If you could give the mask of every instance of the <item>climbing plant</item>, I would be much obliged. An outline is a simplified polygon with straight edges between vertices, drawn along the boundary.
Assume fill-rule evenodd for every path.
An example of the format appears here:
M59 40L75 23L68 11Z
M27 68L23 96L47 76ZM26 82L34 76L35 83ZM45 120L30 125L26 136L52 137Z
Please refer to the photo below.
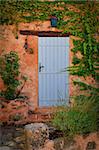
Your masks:
M18 87L20 83L18 79L17 78L19 74L19 62L18 64L19 59L16 53L11 51L10 54L8 54L0 56L0 75L2 79L3 80L6 87L6 90L1 92L2 94L0 95L6 95L4 96L8 99L14 99L15 95L16 88Z
M11 53L5 54L3 56L3 53L0 57L0 76L2 79L5 87L3 88L5 89L0 92L0 96L5 98L9 100L13 100L17 98L18 98L19 94L20 95L22 88L24 84L21 87L20 89L19 87L22 83L22 81L23 79L25 84L25 81L28 79L24 76L22 76L22 80L20 80L19 79L20 72L19 71L19 58L16 52L14 51L9 52Z
M96 79L98 78L98 74L96 70L99 68L95 67L98 65L98 55L99 57L98 49L98 45L99 47L97 40L96 42L95 36L97 32L97 21L96 10L94 10L94 2L92 6L92 4L88 4L88 6L86 6L85 13L82 12L82 16L80 17L80 21L82 25L82 31L83 32L79 33L80 40L75 40L73 41L74 45L74 48L72 50L74 54L73 64L75 65L72 70L72 67L71 70L72 74L80 76L87 76L91 75ZM76 55L78 51L80 52L82 56L81 58L77 58L77 56Z
M38 0L6 0L1 0L0 2L1 12L0 17L1 15L0 24L11 24L21 22L30 22L37 19L38 20L44 20L49 19L50 15L55 14L60 20L65 15L72 15L73 13L74 12L69 11L67 6L68 2L70 4L81 4L86 3L82 0L77 2L78 1L71 1L65 0L61 1L47 2L49 1L42 2ZM60 8L60 9L57 8L61 7Z

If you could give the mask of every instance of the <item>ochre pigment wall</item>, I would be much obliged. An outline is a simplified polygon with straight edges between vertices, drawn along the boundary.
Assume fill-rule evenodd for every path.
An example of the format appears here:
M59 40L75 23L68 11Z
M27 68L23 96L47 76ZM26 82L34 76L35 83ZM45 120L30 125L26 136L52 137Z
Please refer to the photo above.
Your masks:
M24 104L19 104L20 102L17 103L17 106L13 106L15 107L14 110L13 114L15 114L18 112L20 112L21 114L22 110L25 114L26 117L26 112L28 112L28 110L32 110L32 111L38 108L38 36L30 35L22 35L18 32L18 39L15 38L16 34L17 34L16 29L17 28L13 25L9 25L11 26L2 26L1 29L0 46L0 52L1 54L3 49L4 50L6 51L4 53L8 52L12 50L16 51L18 53L20 60L20 70L21 74L27 76L28 78L24 87L22 91L23 94L28 96L29 97L28 101L28 105L26 108L26 106L19 111L19 108L17 111L15 108L19 107L19 105L23 105ZM51 28L50 21L46 21L44 22L40 22L24 23L20 23L18 27L18 31L22 30L26 30L41 31L57 31L59 30L55 28ZM30 54L26 52L24 48L25 38L27 38L27 41L30 49L31 47L34 51L33 54ZM4 109L4 113L2 109L2 117L5 116L5 111L7 111L7 114L12 114L12 105L14 105L15 102L10 102L12 103L10 107L10 105L8 106L9 108ZM2 80L0 80L0 90L4 88Z
M16 34L17 36L16 27L13 25L9 25L11 26L1 26L0 46L0 55L4 49L5 51L5 53L10 51L12 50L17 51L20 59L20 69L21 75L24 75L28 77L28 79L22 91L23 94L29 97L28 102L29 103L23 102L21 102L11 101L8 105L4 104L4 108L0 110L0 120L8 120L9 116L13 114L13 116L17 114L20 115L24 115L25 119L28 115L29 110L33 111L38 109L39 105L38 107L38 36L30 35L22 35L18 32L18 39L15 38ZM25 23L20 23L18 27L18 31L22 30L44 31L59 31L59 30L55 28L51 28L50 21L43 21L45 22L40 21L39 22ZM73 86L73 82L71 82L75 79L78 79L78 77L73 76L69 76L69 95L72 96L77 93L79 93L77 88ZM70 49L69 53L70 67L72 64L72 60L73 54L71 50L73 48L73 44L72 39L76 37L70 36ZM34 51L33 54L30 54L25 51L24 46L25 41L26 37L30 49L31 47ZM87 77L87 83L89 83L89 84L93 82L91 77ZM4 88L4 86L2 81L0 78L0 90ZM79 55L78 53L79 57L81 57L80 53ZM84 80L84 78L81 79Z

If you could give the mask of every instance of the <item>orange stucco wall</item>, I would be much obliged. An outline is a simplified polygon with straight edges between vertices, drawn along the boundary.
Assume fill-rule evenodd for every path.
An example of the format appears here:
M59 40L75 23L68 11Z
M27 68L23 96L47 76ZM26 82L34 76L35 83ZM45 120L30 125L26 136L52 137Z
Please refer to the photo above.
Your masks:
M8 104L9 105L4 104L5 106L6 107L1 110L0 111L0 120L8 120L9 116L9 115L13 114L13 115L18 113L24 115L26 118L28 115L28 111L31 110L37 110L38 106L38 36L30 35L22 35L18 32L18 39L15 38L16 31L15 30L15 26L13 25L9 25L11 26L1 26L0 47L0 55L4 49L5 51L4 53L8 52L12 50L17 51L20 59L20 69L21 75L24 75L28 77L28 79L22 91L22 93L23 93L29 97L27 105L25 102L17 102L17 103L13 101ZM44 31L59 31L59 30L55 28L51 28L50 21L43 21L45 22L40 21L36 22L37 21L30 23L20 23L18 27L18 31L22 30ZM75 79L79 79L77 78L79 77L69 76L69 93L72 97L75 92L78 93L79 93L76 87L73 86L73 82L71 82ZM71 50L73 48L73 44L72 39L75 37L71 36L70 37L70 50L69 55L70 65L72 65L72 60L73 54ZM30 54L25 51L24 47L25 39L27 36L27 40L29 47L33 49L33 54ZM0 90L4 88L2 80L0 78ZM88 77L87 82L92 83L92 78ZM20 105L24 107L20 108Z
M5 50L5 52L8 52L12 50L17 51L20 59L20 70L21 74L27 76L28 78L27 82L26 82L25 86L22 91L23 93L29 97L29 109L33 110L38 107L38 36L30 35L22 35L18 32L18 39L15 38L15 26L9 25L11 26L1 26L2 34L2 36L0 40L0 52L1 54L2 50ZM46 21L42 22L43 21L37 21L39 22L25 23L20 23L18 27L18 31L22 30L26 30L41 31L57 31L59 30L55 28L51 28L50 21ZM30 54L25 51L24 47L25 39L27 36L27 40L29 47L33 49L33 54ZM0 89L4 88L3 87L3 84L1 80L0 81Z

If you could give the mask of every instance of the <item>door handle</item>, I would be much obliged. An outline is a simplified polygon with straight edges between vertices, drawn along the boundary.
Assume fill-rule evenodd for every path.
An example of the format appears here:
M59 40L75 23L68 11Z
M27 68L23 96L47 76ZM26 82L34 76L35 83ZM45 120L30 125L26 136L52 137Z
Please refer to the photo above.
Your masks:
M42 68L44 68L43 64L42 66L41 63L39 63L39 72L43 71L42 70Z

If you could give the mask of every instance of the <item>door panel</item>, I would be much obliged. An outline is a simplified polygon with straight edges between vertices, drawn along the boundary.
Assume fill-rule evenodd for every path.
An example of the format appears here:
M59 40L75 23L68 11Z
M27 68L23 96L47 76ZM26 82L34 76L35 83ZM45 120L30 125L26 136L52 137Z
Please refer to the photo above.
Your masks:
M68 72L64 71L65 68L69 66L69 38L67 37L39 37L39 41L38 45L39 49L39 106L45 106L62 105L65 101L65 104L68 100L69 93L68 92Z

